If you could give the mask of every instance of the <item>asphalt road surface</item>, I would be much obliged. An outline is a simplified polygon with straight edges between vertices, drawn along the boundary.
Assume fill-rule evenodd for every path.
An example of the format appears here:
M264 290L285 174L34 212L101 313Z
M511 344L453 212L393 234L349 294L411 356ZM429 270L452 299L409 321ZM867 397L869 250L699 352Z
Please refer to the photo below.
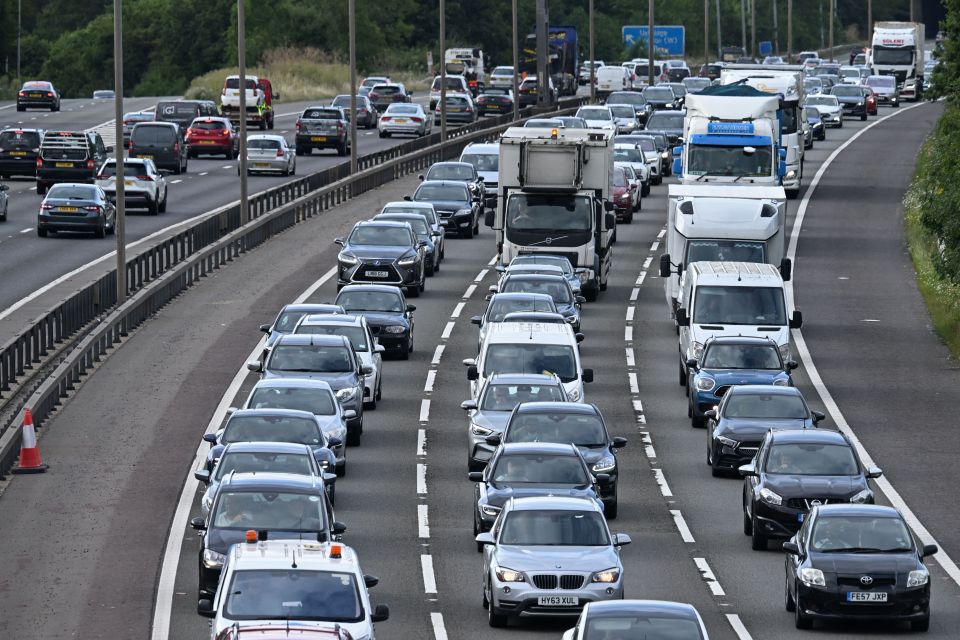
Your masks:
M12 480L0 503L0 603L0 638L147 638L205 638L208 621L195 615L198 539L184 524L198 509L192 470L203 430L217 425L226 407L239 403L255 380L242 367L261 337L255 328L305 292L310 301L332 300L336 284L328 277L338 249L331 241L386 202L409 192L415 180L406 179L376 190L278 237L186 293L133 335L91 377L44 430L40 445L49 473ZM806 207L795 264L795 297L807 324L794 338L809 347L803 365L794 378L815 409L829 410L827 427L845 419L886 476L948 554L960 557L955 489L957 441L950 428L958 390L955 367L932 332L915 288L903 242L900 204L918 146L942 108L922 104L878 124L837 155ZM839 625L801 634L783 607L783 552L754 552L740 528L740 480L712 478L704 462L705 431L690 428L684 395L676 383L676 338L655 270L666 212L666 186L655 187L632 226L620 226L610 289L583 310L583 364L597 373L585 396L602 409L613 434L630 439L621 454L620 516L610 526L634 539L623 551L627 596L690 601L700 610L713 638L791 639L812 636L860 639L906 634L893 624ZM451 239L447 259L416 303L416 350L408 362L387 361L382 404L367 415L362 445L348 450L348 475L337 483L337 517L349 526L344 541L357 548L365 571L382 577L371 599L391 605L391 618L377 628L379 638L558 638L569 622L523 622L503 631L488 628L480 601L480 557L471 536L471 487L464 464L466 417L458 405L469 393L462 359L476 355L476 332L468 318L481 312L487 285L492 284L493 233L485 228L475 240ZM960 621L960 587L933 558L928 561L934 590L930 638L956 639ZM833 150L870 123L849 122L808 153L805 184ZM792 225L799 201L790 203Z

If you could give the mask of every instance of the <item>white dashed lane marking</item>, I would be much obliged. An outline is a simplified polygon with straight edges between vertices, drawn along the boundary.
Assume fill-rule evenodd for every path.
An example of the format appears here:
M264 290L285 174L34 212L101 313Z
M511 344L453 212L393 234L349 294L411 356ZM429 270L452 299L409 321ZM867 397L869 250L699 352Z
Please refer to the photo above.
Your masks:
M421 404L419 417L419 421L424 423L429 421L430 403L430 399L422 399Z
M426 465L422 463L418 463L416 466L417 470L417 491L418 495L427 495L426 474Z
M694 561L704 580L707 584L714 596L724 596L725 592L720 584L717 580L713 572L709 566L705 558L695 556Z
M428 505L422 504L417 505L418 517L418 536L422 539L430 539L430 531L428 513Z
M682 539L686 543L694 543L695 541L693 535L679 510L669 510L672 516Z
M437 594L436 580L433 565L432 556L428 555L421 555L421 564L424 586L424 592L427 594Z

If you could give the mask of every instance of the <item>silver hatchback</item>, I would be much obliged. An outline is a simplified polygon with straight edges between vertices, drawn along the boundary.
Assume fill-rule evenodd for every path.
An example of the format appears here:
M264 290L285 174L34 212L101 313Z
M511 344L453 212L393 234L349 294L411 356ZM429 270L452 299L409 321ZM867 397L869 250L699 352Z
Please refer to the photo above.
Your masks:
M283 175L295 175L296 169L296 159L295 150L291 147L283 136L267 134L248 135L247 142L247 172L249 176L254 173L277 172ZM238 163L238 175L240 170Z

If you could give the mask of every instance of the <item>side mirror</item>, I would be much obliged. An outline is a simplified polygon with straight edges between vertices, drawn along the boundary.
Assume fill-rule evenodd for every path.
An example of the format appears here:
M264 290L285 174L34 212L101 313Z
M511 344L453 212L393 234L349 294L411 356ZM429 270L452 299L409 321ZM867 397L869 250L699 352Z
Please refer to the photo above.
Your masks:
M616 225L616 217L614 213L605 213L605 228L609 229L613 229Z
M778 156L781 161L785 161L787 156L787 150L784 148L779 148L778 151Z
M368 588L373 588L379 584L379 577L365 574L364 579L365 586Z
M709 409L711 410L707 410L704 414L706 418L715 419L717 418L717 410L715 409Z
M204 518L198 516L191 519L190 523L192 528L195 530L200 531L206 530L207 527Z
M794 370L798 368L799 364L795 361L791 360L785 363L785 370L789 372Z
M825 419L825 413L818 411L811 411L813 424L816 424Z
M933 544L927 544L922 547L921 556L924 557L930 556L938 553L939 549L937 545Z
M497 196L489 196L484 199L484 206L491 209L496 206L497 202ZM493 212L488 210L487 214L492 216ZM486 226L493 226L492 223Z
M462 360L462 364L465 366L475 366L477 363L476 359L471 358L467 358Z
M418 179L421 181L423 181L425 178L423 174L418 174Z
M215 618L215 612L213 608L213 602L209 599L199 599L197 606L197 612L200 616L208 618Z
M215 444L217 442L217 438L216 433L206 433L202 435L202 440L211 444Z
M497 293L498 291L498 285L494 284L489 286L488 289L491 293Z
M615 207L614 208L614 203L610 201L604 201L603 204L604 211L609 212L613 212Z
M408 304L406 308L406 311L409 312L413 312L416 310L416 306L414 305Z
M475 471L468 473L468 479L473 482L483 482L483 472Z
M738 468L738 472L741 477L757 477L757 472L753 463L748 463L750 464L743 465Z
M252 372L262 372L262 365L260 361L251 361L246 364L248 370Z
M370 365L362 365L360 368L360 373L363 375L369 375L373 373L374 373L374 368Z
M682 155L682 146L676 146L672 148L672 153L675 157L676 156Z
M211 472L205 469L195 470L194 475L195 479L205 484L209 483Z
M565 631L562 636L561 640L575 640L576 634L576 628L572 628Z
M269 334L271 329L271 325L269 324L261 324L258 329L262 332L267 333Z
M425 241L420 241L416 244L418 248L422 248L428 246L428 243Z
M575 333L575 338L578 344L583 342L585 338L584 334L580 333Z
M781 260L780 267L780 271L782 279L786 282L790 280L792 276L792 262L789 258L785 258Z
M678 176L682 175L682 166L681 157L678 156L674 158L672 165L672 172ZM675 151L676 154L676 148Z
M475 541L480 544L487 545L491 545L496 544L492 533L488 532L478 534L475 538Z
M618 533L613 535L613 542L614 546L625 546L631 544L632 540L628 534L622 533Z
M472 316L470 320L471 324L477 325L481 325L482 321L482 316Z
M625 447L627 444L627 439L623 437L613 437L612 444L613 448L618 449Z
M341 246L344 246L345 242L343 238L335 238L334 243Z
M405 195L404 197L403 195L403 200L406 201L412 201L412 200L411 196L407 195Z
M469 381L475 381L479 379L479 374L478 369L476 365L469 365L467 372L467 377Z
M484 224L488 227L493 227L495 223L495 211L489 210L485 213L484 220ZM487 206L493 206L488 203Z
M107 146L105 150L106 150L107 153L111 153L114 151L114 147L112 146Z
M468 400L461 403L461 408L465 410L476 410L478 406L476 400Z
M583 383L592 383L594 380L594 372L592 368L587 368L582 370L581 374L581 378Z
M685 363L689 368L693 369L697 369L698 367L698 360L695 358L688 358Z
M690 322L686 309L682 308L678 308L676 314L676 322L678 326L682 327L689 326Z
M331 531L335 535L341 535L346 532L347 528L345 524L338 521L332 523Z
M881 477L883 473L882 469L873 465L866 470L866 477L873 479Z
M575 300L577 304L583 304L587 301L585 297L583 296L575 296Z
M778 168L778 176L782 178L782 177L786 175L786 162L784 161L780 161Z
M341 439L337 437L332 437L327 438L327 443L328 447L337 447L343 444Z
M786 552L796 556L800 556L802 555L799 547L797 543L792 540L789 540L782 543L782 549Z
M378 622L382 622L388 620L390 614L389 607L385 604L377 604L371 616L371 621L375 623Z
M326 473L322 473L322 477L324 484L330 485L336 483L337 477L336 473L330 473L324 472ZM324 461L324 465L328 465L326 461ZM332 504L332 498L331 501Z
M383 354L386 350L384 346L380 344L376 344L374 348L374 352Z
M790 320L789 327L792 329L801 329L803 321L801 312L795 309Z
M345 410L342 415L344 419L349 420L353 419L357 417L357 413L355 410L349 409L351 410Z
M659 273L660 277L665 278L670 277L671 273L671 265L670 254L666 253L660 256L659 265Z
M485 440L486 444L493 446L499 446L502 441L502 436L499 434L493 434L486 437Z

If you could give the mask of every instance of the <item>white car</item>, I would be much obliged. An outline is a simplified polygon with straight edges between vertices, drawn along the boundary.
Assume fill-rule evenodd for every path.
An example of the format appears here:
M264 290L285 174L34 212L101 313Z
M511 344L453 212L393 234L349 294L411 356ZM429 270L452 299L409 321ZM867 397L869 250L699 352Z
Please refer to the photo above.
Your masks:
M591 105L580 107L574 116L585 120L589 129L598 129L607 130L616 133L617 126L612 112L608 106L602 106Z
M578 83L581 85L589 84L591 75L591 62L588 60L582 63L578 75ZM592 66L597 70L605 66L604 60L595 60Z
M421 137L432 133L433 121L424 111L422 105L415 103L394 103L389 106L381 116L378 123L379 137L384 138L394 135L413 135Z
M807 107L811 106L816 108L819 112L824 125L838 128L842 128L844 119L841 105L835 96L827 94L816 94L806 98L803 106Z
M470 93L469 85L466 79L463 75L448 75L445 76L446 82L446 91L448 96L453 93ZM433 80L431 87L429 101L429 111L435 110L441 96L441 76L437 75Z
M128 158L124 160L124 200L127 207L143 206L153 215L167 211L167 184L164 177L157 169L152 160ZM97 174L96 183L106 194L110 200L116 200L116 161L111 159L104 162Z
M496 88L512 89L514 80L514 71L512 66L497 66L491 73L489 79L489 86Z
M248 135L246 151L248 176L254 173L271 173L276 172L286 176L296 175L296 155L295 150L282 135L262 134ZM240 170L238 163L238 175Z

